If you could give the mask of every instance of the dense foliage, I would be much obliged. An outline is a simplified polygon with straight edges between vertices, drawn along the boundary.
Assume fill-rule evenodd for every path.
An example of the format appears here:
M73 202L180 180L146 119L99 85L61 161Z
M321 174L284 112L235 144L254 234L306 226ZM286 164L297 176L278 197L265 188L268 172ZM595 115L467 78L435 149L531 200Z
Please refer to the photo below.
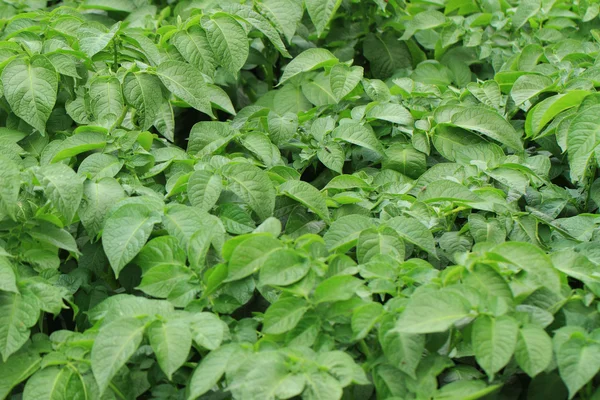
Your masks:
M409 400L414 399L600 399L600 304L599 163L600 128L599 3L594 0L388 0L187 0L183 1L117 0L55 1L17 0L0 4L0 397L28 400L205 399Z

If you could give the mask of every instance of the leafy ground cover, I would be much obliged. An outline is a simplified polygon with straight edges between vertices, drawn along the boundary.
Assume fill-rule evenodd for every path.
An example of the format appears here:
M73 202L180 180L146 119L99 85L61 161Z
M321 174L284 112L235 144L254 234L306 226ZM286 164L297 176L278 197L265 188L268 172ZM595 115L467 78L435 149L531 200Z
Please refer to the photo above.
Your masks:
M46 400L147 399L331 400L600 399L597 375L600 369L600 237L598 228L600 137L599 3L595 1L401 0L194 0L190 1L96 0L55 2L20 0L0 4L0 399Z

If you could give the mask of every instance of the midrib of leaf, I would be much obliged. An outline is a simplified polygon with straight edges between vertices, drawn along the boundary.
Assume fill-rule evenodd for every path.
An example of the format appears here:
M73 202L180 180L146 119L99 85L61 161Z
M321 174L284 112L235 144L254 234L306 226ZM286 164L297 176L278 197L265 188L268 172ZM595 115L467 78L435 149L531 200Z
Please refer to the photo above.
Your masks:
M13 300L20 295L13 295L13 299L12 306L10 311L9 322L10 322L7 326L6 344L5 342L3 348L7 350L8 342L10 336L8 332L10 331L12 326L14 326L13 319L14 321L14 316L16 312L16 306L17 302Z
M388 55L389 61L390 59L390 64L393 65L393 61L394 59L388 47L382 39L381 37L377 36L375 37L380 41L383 46L385 50Z
M128 238L125 243L124 251L128 246L132 239L135 235L141 228L150 218L150 216L149 216L145 218L144 219L136 228ZM122 262L123 258L122 259L123 253L122 251L120 258L119 256L119 264Z
M318 87L322 89L322 91L326 93L328 97L334 101L336 104L337 102L337 100L333 94L326 90L326 88L321 85L316 81L312 81L311 84L313 84Z
M186 86L180 85L178 82L167 76L158 72L156 73L158 74L172 82L177 86L194 98L198 98L184 87Z
M33 82L34 73L32 67L30 63L28 63L27 66L29 86L30 86L30 90L33 102L32 107L33 108L37 118L39 118L38 112L35 92Z
M456 314L454 315L450 314L443 317L441 317L433 319L428 319L427 321L415 324L412 324L413 327L417 327L426 326L432 323L441 322L448 320L454 320L458 319L463 318L469 314L466 313L462 313L460 314Z

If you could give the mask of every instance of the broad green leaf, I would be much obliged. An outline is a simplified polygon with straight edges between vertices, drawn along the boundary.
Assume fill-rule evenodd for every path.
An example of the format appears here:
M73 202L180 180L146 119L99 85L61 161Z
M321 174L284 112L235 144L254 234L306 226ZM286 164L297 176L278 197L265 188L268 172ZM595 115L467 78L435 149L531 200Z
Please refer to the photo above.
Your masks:
M192 343L192 338L190 330L184 320L175 319L164 321L156 320L147 328L147 335L151 346L156 356L158 362L161 368L170 380L174 372L178 370L187 359Z
M326 0L322 1L316 0L305 0L305 5L308 13L316 28L319 37L326 27L340 5L342 0Z
M475 107L473 108L467 108L454 114L451 120L452 124L459 127L477 132L493 139L515 150L523 150L523 145L521 136L509 122L496 112L483 108Z
M544 329L536 325L530 324L522 327L519 331L515 353L515 358L518 364L532 379L546 369L552 360L553 353L552 350L552 343L551 339Z
M250 164L242 163L233 163L226 165L223 169L223 174L229 181L227 188L237 195L240 199L247 203L262 221L272 215L274 210L276 193L272 183L267 174L257 167Z
M338 102L339 101L352 92L360 82L363 77L364 72L363 68L358 66L350 67L345 64L341 63L336 65L331 69L329 77L331 90Z
M51 160L55 162L70 158L82 153L93 150L102 148L106 145L107 137L105 134L93 131L82 131L84 132L77 133L63 141L60 146L58 151Z
M83 179L79 176L70 168L64 164L59 163L48 165L43 167L36 173L47 197L55 207L62 215L68 224L72 221L80 205L83 194Z
M331 375L324 372L317 372L306 375L306 388L303 394L303 398L307 400L317 400L326 399L337 400L341 399L343 392L342 388L339 382L333 377Z
M86 0L82 5L83 8L88 9L94 9L110 11L131 12L136 9L136 5L134 1L130 0Z
M598 128L598 117L600 110L600 105L596 105L588 108L577 114L569 126L567 136L567 145L569 162L571 179L575 182L581 181L584 177L589 164L596 148L600 143L600 131Z
M426 203L445 201L458 202L477 202L482 200L466 187L453 181L447 180L439 180L429 183L425 189L421 191L417 197L417 199Z
M236 115L236 112L231 100L225 91L218 86L211 84L206 84L207 95L210 100L212 106L216 108L224 111L232 115Z
M394 144L385 150L385 158L383 159L382 166L385 169L391 169L399 172L411 178L416 179L426 171L426 155L409 145Z
M242 18L249 23L256 29L265 35L265 36L284 57L291 58L291 55L290 55L281 39L280 35L267 19L257 12L253 10L251 6L239 5L234 3L225 9Z
M211 107L210 100L206 95L206 86L202 74L195 68L188 64L178 61L165 61L158 66L156 73L167 89L194 108L212 117L213 115Z
M364 230L372 227L374 224L370 218L360 215L349 215L336 219L331 225L329 229L324 236L325 244L330 251L346 252L356 245L359 238L360 233Z
M528 137L536 137L549 122L560 113L563 111L581 104L582 100L589 95L588 91L576 90L561 94L555 95L544 100L534 106L527 114L525 125L525 131Z
M160 217L148 207L134 204L125 204L119 208L107 218L103 229L102 240L103 247L114 273L118 277L120 271L135 257L145 244L150 235L155 224L160 222Z
M90 82L89 94L90 98L90 109L96 120L103 126L107 128L111 127L117 122L123 111L125 105L123 95L123 91L119 79L113 76L98 76Z
M164 265L170 265L185 266L186 254L184 250L180 245L177 238L173 236L160 236L149 241L143 248L136 257L135 262L144 272L154 267Z
M108 324L103 325L94 341L91 353L92 369L95 378L101 393L105 391L114 377L136 351L142 341L145 325L141 320L134 318L122 318Z
M391 122L396 124L412 126L413 122L413 119L409 111L401 105L393 103L381 103L375 105L368 111L366 115L368 119L376 119Z
M77 36L79 40L79 49L90 58L101 51L108 46L108 45L113 39L120 28L121 24L120 21L112 26L110 30L101 30L97 28L97 25L91 25L83 24L81 28L77 32Z
M385 224L395 230L399 234L401 238L419 247L436 257L435 241L432 234L429 229L416 219L412 217L404 216L399 216L385 222Z
M587 339L575 334L560 346L556 352L556 358L560 375L569 390L569 399L573 398L581 388L585 385L597 374L600 369L600 345L594 342L588 344Z
M193 172L188 181L187 188L188 197L192 205L204 211L209 211L217 202L222 191L222 179L220 175L211 172L207 170L200 170Z
M278 300L268 308L265 314L263 324L263 332L267 334L279 334L287 332L294 328L308 309L308 306L305 300L292 297Z
M80 389L83 389L76 373L71 369L67 367L62 368L56 367L47 367L36 372L26 383L23 393L23 400L67 400L73 398L73 390L74 386Z
M106 177L113 177L120 171L124 164L124 161L119 159L114 156L108 154L94 153L83 160L79 166L78 171L78 175L86 176L94 180L100 180Z
M205 30L208 41L212 47L215 58L221 66L233 74L235 74L244 66L249 53L249 46L245 31L241 24L234 18L228 14L224 13L217 13L208 18L202 19L202 26Z
M553 84L553 81L548 77L540 75L529 74L521 76L517 79L512 88L510 94L517 107L522 104L543 92Z
M399 70L412 67L412 57L410 52L405 43L399 40L396 34L387 34L381 35L372 33L368 33L363 43L363 51L365 58L369 61L373 77L381 79L385 79L389 77Z
M40 223L40 225L32 228L28 232L31 237L43 243L49 244L76 254L79 254L76 241L70 233L64 229L57 228L56 226L46 222L47 223Z
M540 11L541 0L530 0L528 1L524 1L520 3L516 10L515 14L513 15L512 22L513 29L516 31L520 29L526 22L527 24L528 19L533 17Z
M239 131L233 129L230 125L223 122L211 121L198 122L193 126L189 136L189 140L187 149L188 153L200 157L207 154L210 154L225 146L239 134Z
M445 385L440 389L438 390L433 398L435 400L473 400L483 398L489 395L493 395L494 392L499 391L502 386L501 384L490 385L488 386L484 381L472 379L473 380L459 380L453 381Z
M42 57L35 57L27 61L22 58L14 59L3 68L1 76L3 93L12 110L15 114L44 135L46 131L46 124L56 103L58 84L58 76L52 64L46 59Z
M0 256L0 290L8 292L18 293L19 292L16 285L16 278L14 269L11 262L8 258L4 256Z
M193 341L197 344L209 350L215 350L219 348L228 331L228 325L220 319L216 314L205 312L201 313L195 313L190 320L190 327L192 334Z
M437 290L438 291L428 292L412 296L409 301L405 309L396 323L395 331L403 333L412 333L416 334L425 333L443 332L448 330L456 323L470 316L469 307L467 301L456 293L447 291Z
M358 340L366 337L367 335L375 325L384 312L383 306L379 303L372 302L357 308L353 311L351 322L351 327L354 335L354 339Z
M519 328L517 323L513 318L508 316L492 317L483 315L478 317L473 326L472 337L472 344L476 359L479 364L492 380L495 373L505 366L510 360L515 350L517 343L517 335Z
M295 283L304 277L310 271L310 263L306 258L301 256L293 250L289 249L278 249L273 252L265 259L263 264L260 269L260 276L259 281L261 285L267 285L286 286Z
M316 214L322 219L328 222L330 221L328 209L326 203L325 198L321 192L313 186L306 182L291 180L281 185L279 189L281 193L299 202Z
M146 270L143 274L142 279L137 288L148 295L153 297L166 299L173 290L183 282L188 282L193 275L191 271L183 265L175 264L161 264Z
M4 156L0 154L0 163L2 167L0 170L0 215L6 213L10 218L14 219L16 215L18 207L18 200L21 184L20 170L18 164Z
M190 207L179 204L172 204L167 207L162 221L165 228L171 235L177 238L184 249L187 248L192 237L197 231L202 230L214 229L216 227L221 226L219 219L195 207Z
M363 281L355 277L347 275L338 275L327 279L319 284L315 289L313 297L313 301L317 304L325 302L331 302L347 300L354 296L357 290L363 285Z
M107 298L88 311L88 318L92 323L103 320L103 327L116 321L119 321L124 318L128 319L133 318L137 319L148 316L153 317L170 315L174 312L174 308L172 304L166 301L149 299L145 297L126 294L116 294Z
M414 378L416 370L421 360L425 346L425 335L399 332L395 330L389 330L383 337L381 341L383 352L392 365Z
M350 121L337 127L332 133L332 137L338 140L354 144L370 150L381 156L384 151L382 144L375 135L373 131L365 126L353 121Z
M233 281L245 278L257 271L262 266L269 255L276 250L282 247L282 244L276 239L268 235L255 234L250 236L235 248L231 254L229 264L229 274L226 281Z
M437 27L445 23L446 19L445 15L438 11L434 10L420 12L412 17L413 18L406 23L406 29L403 35L400 39L404 41L410 39L414 33L420 30L425 30Z
M0 354L5 363L9 357L23 346L29 338L30 334L29 328L36 324L39 316L39 310L36 300L30 296L24 296L19 294L0 291Z
M123 85L123 93L128 104L136 109L137 122L140 129L144 131L149 129L154 123L158 115L163 101L160 80L155 76L138 72L134 73L128 73L125 77Z
M286 66L283 74L279 81L279 85L283 84L286 81L304 72L310 71L327 66L335 65L339 61L332 53L325 49L317 48L309 49L301 53L296 57Z
M346 157L343 149L340 144L334 142L330 142L318 148L317 156L322 163L328 168L332 170L341 174L344 164Z
M230 360L236 353L237 348L235 344L230 344L219 348L211 352L202 359L192 374L188 388L187 399L192 400L196 399L213 388L222 377L226 370Z
M282 33L289 43L292 39L296 31L298 23L300 22L303 12L303 5L301 0L262 0L256 3L257 8L262 14L268 18L278 31Z
M184 58L188 62L194 66L200 71L209 77L213 77L215 73L217 62L212 48L206 36L206 32L198 26L193 26L186 30L180 30L171 37L170 42L174 45Z
M357 258L360 264L367 262L378 254L387 254L399 261L404 261L405 253L405 247L403 241L395 230L389 227L385 227L381 229L371 228L362 231L359 236L357 247Z
M287 143L292 138L293 138L298 128L298 116L292 113L286 113L285 115L281 116L271 111L267 116L267 120L269 132L269 136L274 144L281 145Z
M26 379L38 370L41 360L40 356L36 353L30 352L20 352L13 355L5 362L0 362L0 374L3 378L0 382L0 398L6 398L12 389L14 387Z

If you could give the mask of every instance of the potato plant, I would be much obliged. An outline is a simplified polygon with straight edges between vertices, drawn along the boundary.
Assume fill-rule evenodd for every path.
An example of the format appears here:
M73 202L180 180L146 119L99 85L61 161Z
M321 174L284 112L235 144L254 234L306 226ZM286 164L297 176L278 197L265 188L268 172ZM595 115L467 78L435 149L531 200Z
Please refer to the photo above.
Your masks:
M593 0L118 0L6 0L0 6L0 400L282 400L484 400L600 399L600 179L597 171L600 160L600 2Z

